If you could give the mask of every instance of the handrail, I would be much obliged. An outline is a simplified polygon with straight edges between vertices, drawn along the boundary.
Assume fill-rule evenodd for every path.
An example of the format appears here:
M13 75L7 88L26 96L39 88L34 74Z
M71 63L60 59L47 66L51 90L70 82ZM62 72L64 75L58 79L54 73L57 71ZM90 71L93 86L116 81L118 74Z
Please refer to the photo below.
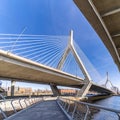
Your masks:
M73 100L66 98L58 97L57 100L59 103L63 108L64 110L66 108L66 111L68 113L69 113L70 103L70 101L74 103L75 105L72 112L71 118L73 119L75 114L75 112L77 108L78 105L85 105L86 109L86 112L84 116L84 120L87 120L87 117L90 111L90 108L101 109L112 112L116 113L116 114L120 120L120 110L112 109L114 108L109 108L102 106L94 104L86 103L87 102L82 102L74 100ZM66 106L66 104L68 104L67 109Z
M39 101L43 101L43 98L42 99L39 99L39 97L36 98L35 97L32 97L32 98L30 97L30 98L16 98L16 99L5 99L5 97L0 94L1 97L2 99L2 100L0 100L0 103L6 103L6 102L10 102L12 109L13 109L14 113L17 113L17 109L23 109L33 104L37 103L37 102L39 102ZM5 110L3 110L3 108L0 106L0 110L2 115L3 115L4 118L7 118L7 116L5 112ZM17 104L18 106L16 106L16 102L14 103L14 101L16 101L17 100ZM22 103L24 103L25 104L25 107L24 108ZM27 101L29 102L29 104L27 104ZM21 100L23 100L22 102ZM28 100L26 101L26 100ZM32 101L30 102L30 101ZM41 98L41 97L40 98ZM19 108L18 108L19 107Z
M98 109L102 109L113 112L120 113L120 110L112 109L114 108L109 108L102 106L94 104L91 104L86 102L82 102L74 100L73 100L66 98L61 98L64 99L69 100L80 104L87 105L91 107L98 108Z

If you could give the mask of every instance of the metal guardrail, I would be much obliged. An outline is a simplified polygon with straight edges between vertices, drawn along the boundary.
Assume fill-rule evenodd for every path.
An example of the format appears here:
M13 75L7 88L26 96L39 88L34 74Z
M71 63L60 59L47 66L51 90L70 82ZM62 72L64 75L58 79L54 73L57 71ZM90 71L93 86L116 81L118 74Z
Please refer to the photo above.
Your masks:
M0 99L0 113L2 114L3 118L4 119L8 117L6 113L6 111L13 111L13 113L17 113L17 112L30 106L36 103L44 100L44 98L43 97L39 97L27 98L23 98L9 99L5 99L5 97L4 97L1 95L0 95L2 99L1 101Z
M104 120L120 120L120 110L113 109L104 107L99 105L87 103L86 102L82 102L78 101L65 98L59 97L58 97L57 101L58 103L62 108L63 109L68 113L70 120L94 120L94 118L92 118L93 115L100 112L102 109L105 112L110 112L109 115L110 119L108 118L106 119L105 117ZM111 117L110 115L112 114L110 114L111 112L114 113L115 116ZM103 119L98 119L101 120Z

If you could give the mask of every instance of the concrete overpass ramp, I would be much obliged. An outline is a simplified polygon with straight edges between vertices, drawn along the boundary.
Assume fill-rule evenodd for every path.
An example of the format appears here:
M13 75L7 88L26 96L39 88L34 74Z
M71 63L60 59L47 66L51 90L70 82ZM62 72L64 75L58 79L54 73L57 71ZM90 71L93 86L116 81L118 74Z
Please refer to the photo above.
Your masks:
M34 62L30 60L17 56L11 53L10 53L0 50L0 76L1 80L3 78L7 79L7 78L11 80L12 79L17 81L21 81L35 83L52 84L63 86L67 86L75 88L79 88L83 87L84 84L86 84L82 78L75 78L77 77L70 74L63 72L60 70L54 69L50 67L48 67L39 63ZM91 90L92 90L104 93L112 93L112 91L107 89L107 88L102 87L93 83L90 89Z
M80 85L84 82L82 78L75 78L77 77L70 74L63 72L60 70L54 69L50 67L48 67L39 63L31 61L31 60L26 59L22 57L17 56L13 54L5 52L5 51L0 50L0 77L3 78L10 78L14 80L14 79L24 81L36 83L41 83L48 84L52 83L52 84L68 86L73 85Z
M90 23L101 38L101 39L109 51L111 55L112 56L114 61L118 67L119 71L120 69L120 0L74 0L74 1L78 7Z

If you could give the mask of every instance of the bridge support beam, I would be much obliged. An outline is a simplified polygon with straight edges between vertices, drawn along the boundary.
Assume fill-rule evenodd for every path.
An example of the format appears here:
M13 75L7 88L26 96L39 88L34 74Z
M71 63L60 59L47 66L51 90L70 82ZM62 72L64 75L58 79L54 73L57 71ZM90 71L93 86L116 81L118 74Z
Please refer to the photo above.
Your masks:
M80 90L79 92L78 90L77 97L82 97L82 98L86 96L86 95L89 91L90 87L92 86L92 82L86 82L84 86L83 86Z
M55 84L50 84L51 89L53 93L53 96L60 96L60 92Z
M15 89L15 85L16 81L15 80L11 80L11 96L14 96Z

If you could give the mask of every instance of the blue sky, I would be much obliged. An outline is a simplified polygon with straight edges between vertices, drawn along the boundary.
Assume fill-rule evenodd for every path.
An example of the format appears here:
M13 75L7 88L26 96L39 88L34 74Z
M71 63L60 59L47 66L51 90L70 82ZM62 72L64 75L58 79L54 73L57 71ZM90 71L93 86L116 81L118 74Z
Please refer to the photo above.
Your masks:
M23 33L27 34L31 34L50 35L69 35L70 30L73 29L74 33L74 39L77 43L100 74L104 79L107 71L108 73L109 71L109 77L111 81L112 81L114 85L120 86L120 74L109 53L98 36L90 25L79 10L72 0L67 0L63 1L59 0L11 0L1 0L0 3L0 33L13 33L20 34L23 29L26 28L25 32Z

